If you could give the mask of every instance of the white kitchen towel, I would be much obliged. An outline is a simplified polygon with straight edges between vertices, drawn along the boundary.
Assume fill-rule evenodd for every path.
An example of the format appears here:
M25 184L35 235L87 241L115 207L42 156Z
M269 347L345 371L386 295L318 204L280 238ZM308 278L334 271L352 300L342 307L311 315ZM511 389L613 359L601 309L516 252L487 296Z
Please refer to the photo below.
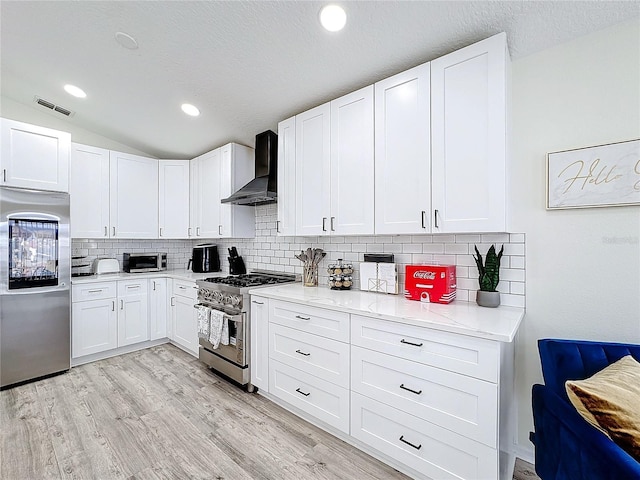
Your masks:
M226 316L223 319L222 325L222 329L221 333L220 342L223 345L229 345L229 332L228 323L229 321Z
M210 331L210 317L211 309L204 305L199 305L197 311L198 334L198 338L209 339Z
M210 328L209 341L212 345L214 349L218 348L220 343L223 332L224 327L226 324L226 320L224 312L215 309L211 309L210 314ZM228 328L227 330L227 338L228 336Z

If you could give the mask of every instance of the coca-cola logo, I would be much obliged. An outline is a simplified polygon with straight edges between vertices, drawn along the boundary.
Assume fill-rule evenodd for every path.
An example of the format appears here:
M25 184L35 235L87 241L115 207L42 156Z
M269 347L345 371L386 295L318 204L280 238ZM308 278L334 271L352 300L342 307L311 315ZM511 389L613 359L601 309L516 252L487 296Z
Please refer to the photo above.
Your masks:
M423 279L434 280L435 278L435 272L429 271L415 271L413 275L413 278L419 279Z

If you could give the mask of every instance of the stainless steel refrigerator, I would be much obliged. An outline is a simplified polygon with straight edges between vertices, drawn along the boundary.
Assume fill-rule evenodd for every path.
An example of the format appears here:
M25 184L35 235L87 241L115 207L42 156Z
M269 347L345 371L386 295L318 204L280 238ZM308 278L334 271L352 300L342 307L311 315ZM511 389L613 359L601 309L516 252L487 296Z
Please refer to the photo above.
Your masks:
M70 261L69 194L4 187L0 187L0 387L5 387L52 374L68 370L70 365Z

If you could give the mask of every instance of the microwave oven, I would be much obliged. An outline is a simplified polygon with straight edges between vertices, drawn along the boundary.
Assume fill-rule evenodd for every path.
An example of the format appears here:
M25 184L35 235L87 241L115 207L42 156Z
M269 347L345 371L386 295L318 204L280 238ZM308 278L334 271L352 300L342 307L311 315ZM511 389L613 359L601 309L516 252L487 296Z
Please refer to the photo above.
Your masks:
M153 272L167 270L167 253L123 253L123 271L133 273L142 272Z

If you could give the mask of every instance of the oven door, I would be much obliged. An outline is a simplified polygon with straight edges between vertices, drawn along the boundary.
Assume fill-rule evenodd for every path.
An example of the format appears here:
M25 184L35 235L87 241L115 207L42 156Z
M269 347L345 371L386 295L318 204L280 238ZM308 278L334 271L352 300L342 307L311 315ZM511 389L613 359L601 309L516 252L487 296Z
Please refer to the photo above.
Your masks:
M246 333L247 329L245 328L246 314L244 312L234 315L230 315L225 312L225 320L227 321L229 333L229 345L223 345L221 342L218 347L214 349L213 345L207 340L203 338L199 338L199 343L202 348L215 355L235 364L242 368L248 367L248 361L245 348L246 342Z

